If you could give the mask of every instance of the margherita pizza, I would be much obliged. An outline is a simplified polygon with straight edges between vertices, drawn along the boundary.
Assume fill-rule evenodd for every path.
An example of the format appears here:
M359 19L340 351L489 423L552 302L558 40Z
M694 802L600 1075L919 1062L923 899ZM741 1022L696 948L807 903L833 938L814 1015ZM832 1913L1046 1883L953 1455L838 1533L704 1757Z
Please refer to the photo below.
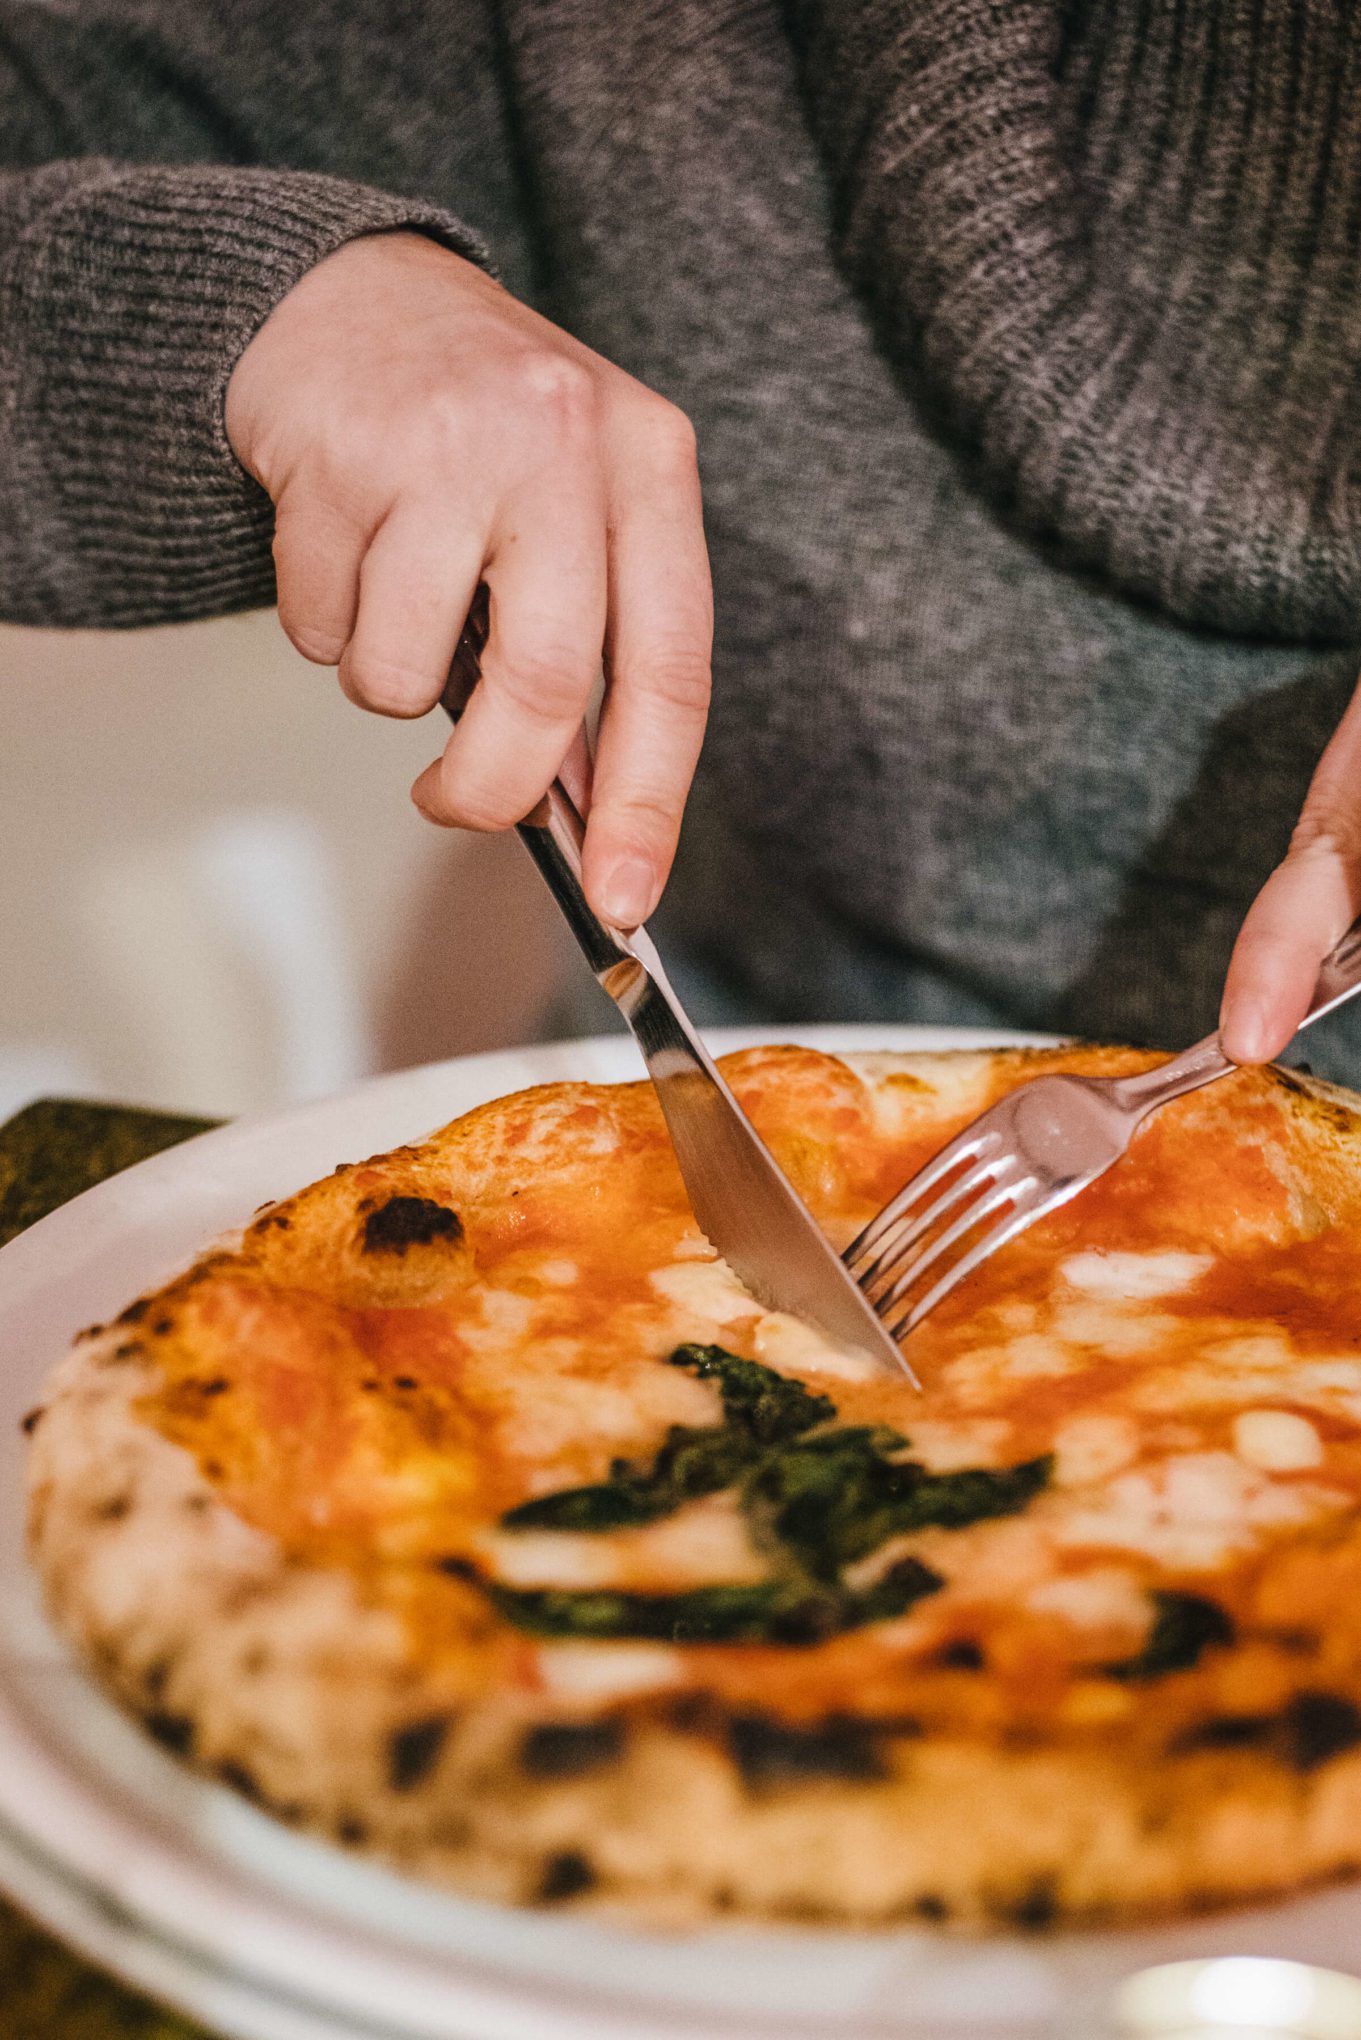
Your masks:
M695 1227L649 1086L551 1085L481 1108L419 1145L349 1168L257 1216L242 1238L79 1342L31 1423L31 1547L57 1621L162 1742L277 1815L469 1891L521 1902L610 1903L682 1919L728 1910L829 1922L1016 1923L1134 1916L1260 1895L1361 1868L1361 1103L1291 1074L1245 1071L1156 1115L1105 1180L992 1259L912 1337L924 1395L753 1302ZM1099 1050L847 1058L772 1048L728 1059L728 1080L836 1243L844 1244L933 1150L1005 1089L1048 1068L1123 1073L1155 1059Z

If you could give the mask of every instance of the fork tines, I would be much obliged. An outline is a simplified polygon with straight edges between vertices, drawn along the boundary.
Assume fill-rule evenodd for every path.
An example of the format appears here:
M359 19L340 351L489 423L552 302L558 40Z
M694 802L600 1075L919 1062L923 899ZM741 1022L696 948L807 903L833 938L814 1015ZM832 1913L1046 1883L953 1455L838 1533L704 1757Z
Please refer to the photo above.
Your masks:
M902 1339L947 1294L1011 1234L1001 1213L1019 1204L1035 1186L1035 1178L1024 1171L999 1130L974 1127L949 1144L901 1190L846 1250L843 1260L893 1338ZM921 1282L931 1269L939 1269L934 1282L923 1292ZM966 1246L972 1234L986 1225L986 1237ZM940 1269L940 1262L959 1246L965 1250ZM1025 1220L1018 1214L1015 1231Z

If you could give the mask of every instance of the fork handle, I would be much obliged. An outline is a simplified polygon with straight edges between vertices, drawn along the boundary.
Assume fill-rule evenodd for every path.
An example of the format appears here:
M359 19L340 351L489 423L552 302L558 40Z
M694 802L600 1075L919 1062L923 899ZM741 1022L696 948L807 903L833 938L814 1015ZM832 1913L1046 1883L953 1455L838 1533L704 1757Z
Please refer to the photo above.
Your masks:
M1214 1081L1238 1067L1223 1055L1216 1032L1153 1071L1119 1081L1118 1088L1122 1102L1149 1111L1171 1099ZM1346 932L1320 966L1311 1002L1297 1029L1299 1033L1361 992L1361 918Z

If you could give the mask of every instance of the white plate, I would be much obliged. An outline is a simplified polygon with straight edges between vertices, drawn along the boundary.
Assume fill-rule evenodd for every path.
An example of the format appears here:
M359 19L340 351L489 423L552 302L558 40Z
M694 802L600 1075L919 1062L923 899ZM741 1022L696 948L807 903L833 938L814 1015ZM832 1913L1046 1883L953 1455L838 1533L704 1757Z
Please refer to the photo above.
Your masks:
M722 1929L671 1939L477 1905L413 1884L286 1831L233 1796L178 1767L107 1704L45 1626L23 1556L20 1418L73 1334L163 1278L258 1206L348 1161L416 1137L474 1105L529 1083L570 1076L614 1080L638 1075L633 1046L621 1037L482 1056L378 1079L347 1095L221 1129L148 1160L71 1202L0 1252L0 1885L62 1934L123 1975L242 2040L725 2040L1019 2040L1093 2029L1086 2011L1120 1975L1151 1961L1231 1952L1275 1954L1346 1966L1361 1945L1361 1892L1346 1889L1255 1913L1149 1932L961 1943L915 1930L875 1936ZM792 1037L831 1048L972 1046L1001 1036L883 1026L720 1033L716 1046Z

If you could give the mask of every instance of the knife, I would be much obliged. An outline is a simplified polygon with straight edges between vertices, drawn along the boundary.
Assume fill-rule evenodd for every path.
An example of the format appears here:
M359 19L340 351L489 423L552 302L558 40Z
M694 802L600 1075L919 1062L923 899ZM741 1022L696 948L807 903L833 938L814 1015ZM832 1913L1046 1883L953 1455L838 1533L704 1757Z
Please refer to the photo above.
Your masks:
M916 1376L738 1103L682 1008L645 926L619 930L600 921L587 901L582 882L583 817L560 778L518 829L594 975L618 1008L636 1039L659 1101L695 1217L711 1243L762 1305L806 1319L838 1346L853 1348L918 1384ZM441 705L456 723L480 675L480 658L489 634L489 601L485 583L479 588L454 659Z

